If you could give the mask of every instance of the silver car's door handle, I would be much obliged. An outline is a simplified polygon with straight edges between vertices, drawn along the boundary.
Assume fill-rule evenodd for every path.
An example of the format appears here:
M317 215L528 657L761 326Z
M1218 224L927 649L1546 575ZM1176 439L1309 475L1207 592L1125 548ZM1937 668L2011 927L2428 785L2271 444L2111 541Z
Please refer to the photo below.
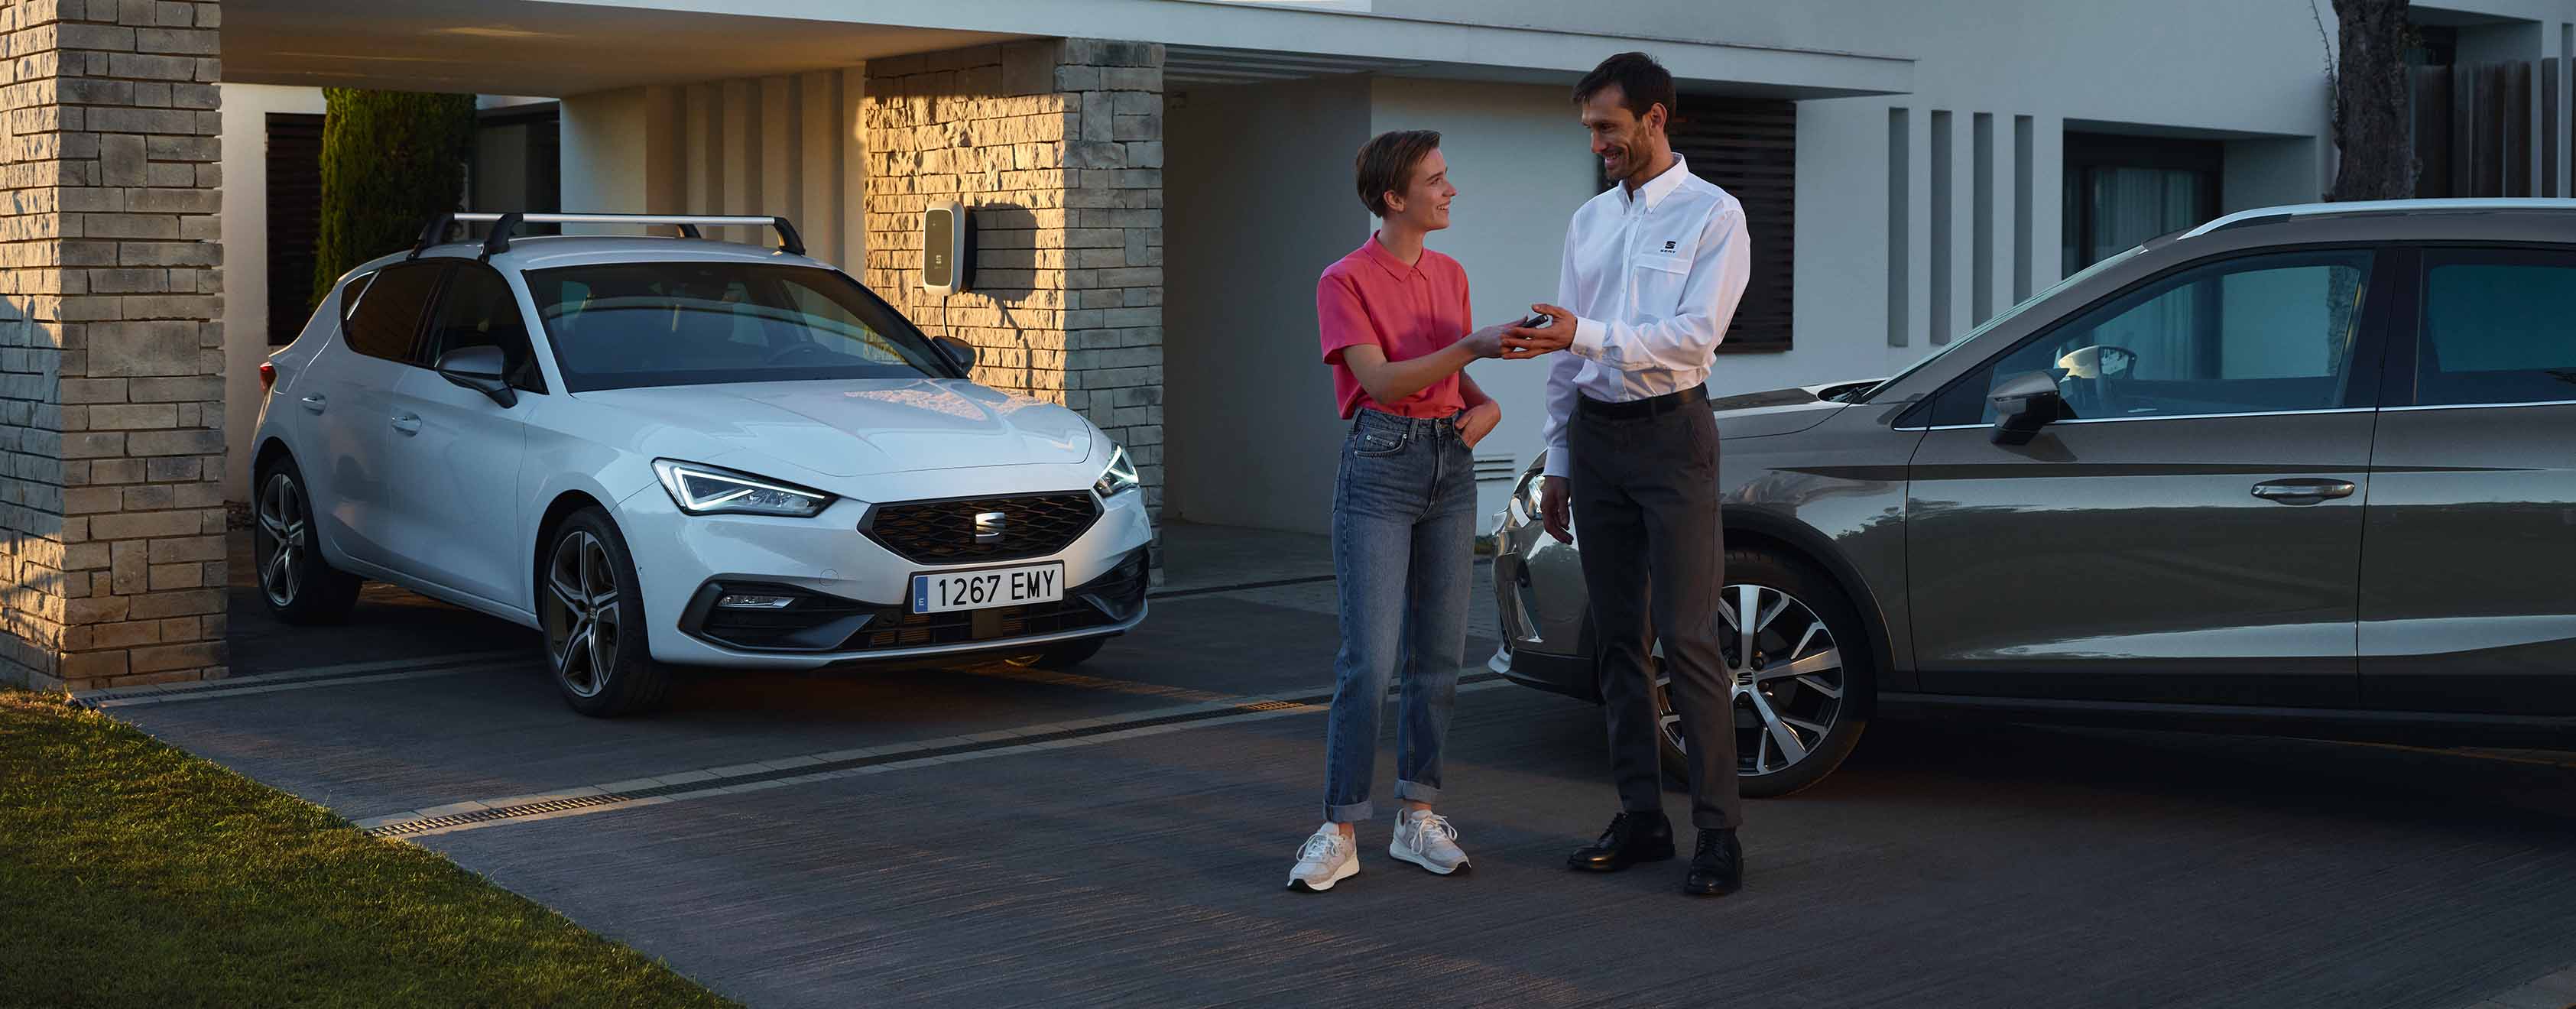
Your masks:
M327 403L326 397L320 394L313 394L302 397L300 401L306 410L316 414L323 412Z
M420 419L417 415L407 414L399 414L391 417L390 422L393 429L407 435L416 434L420 428Z
M2287 504L2311 504L2331 499L2346 498L2355 492L2357 486L2351 481L2325 479L2286 479L2258 483L2251 489L2255 497Z

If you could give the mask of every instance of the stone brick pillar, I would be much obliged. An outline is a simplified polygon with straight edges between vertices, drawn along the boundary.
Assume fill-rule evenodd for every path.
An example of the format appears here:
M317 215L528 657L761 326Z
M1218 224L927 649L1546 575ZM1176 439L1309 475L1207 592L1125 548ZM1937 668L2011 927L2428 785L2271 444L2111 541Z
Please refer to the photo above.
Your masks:
M1130 449L1147 483L1148 502L1158 510L1162 494L1162 45L1085 39L1056 39L875 60L869 63L860 119L867 164L864 210L868 235L864 280L930 333L957 337L979 348L978 381L1064 403L1081 412ZM921 291L921 218L926 205L953 199L968 206L979 251L971 291L943 298Z
M218 48L219 3L197 0L0 0L0 56L9 67L0 89L0 389L0 681L75 689L222 676L225 671L223 457L220 306Z

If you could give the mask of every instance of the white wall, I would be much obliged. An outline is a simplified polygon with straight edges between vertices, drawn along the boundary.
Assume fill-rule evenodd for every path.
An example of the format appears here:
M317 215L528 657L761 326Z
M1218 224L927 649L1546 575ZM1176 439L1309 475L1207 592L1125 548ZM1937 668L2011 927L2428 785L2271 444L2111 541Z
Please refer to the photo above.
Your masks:
M324 112L323 94L319 89L258 85L220 84L222 127L221 150L223 174L220 233L224 248L225 424L230 444L224 492L229 501L248 501L251 458L249 444L259 408L258 364L268 356L269 297L266 197L266 114Z
M1370 84L1366 78L1339 78L1279 85L1172 88L1165 115L1165 327L1166 517L1183 521L1317 532L1329 532L1330 503L1343 431L1317 334L1313 285L1323 269L1367 238L1370 220L1350 184L1350 160L1371 132Z
M565 208L583 211L784 215L795 222L812 256L857 272L864 256L865 232L862 208L865 166L856 125L865 72L856 67L785 76L632 88L566 97L562 104L562 194ZM766 233L720 236L766 242Z

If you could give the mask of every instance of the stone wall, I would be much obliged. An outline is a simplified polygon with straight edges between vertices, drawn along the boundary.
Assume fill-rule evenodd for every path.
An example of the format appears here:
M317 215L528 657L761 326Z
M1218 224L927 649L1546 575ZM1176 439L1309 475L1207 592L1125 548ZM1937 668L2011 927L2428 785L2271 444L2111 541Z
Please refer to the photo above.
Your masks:
M225 671L223 456L220 309L218 47L219 3L162 0L0 0L0 56L10 67L0 93L0 396L0 682L81 688L222 676Z
M978 381L1064 403L1084 413L1131 451L1146 481L1149 504L1159 509L1162 483L1162 46L1154 44L1061 38L870 61L860 117L867 166L865 209L867 236L864 280L933 335L951 335L978 347ZM921 218L925 206L953 199L968 206L979 250L969 292L942 297L921 290Z

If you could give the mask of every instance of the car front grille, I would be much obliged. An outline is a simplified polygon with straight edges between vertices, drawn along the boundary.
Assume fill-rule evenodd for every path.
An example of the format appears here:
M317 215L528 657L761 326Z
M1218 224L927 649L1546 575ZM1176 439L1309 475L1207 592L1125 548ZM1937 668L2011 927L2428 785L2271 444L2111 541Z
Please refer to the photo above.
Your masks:
M861 526L866 535L889 550L918 564L935 565L997 561L1046 555L1061 551L1090 528L1100 515L1098 503L1089 492L1075 491L1037 495L881 504L874 507ZM1000 513L1003 521L998 536L980 536L978 516Z

